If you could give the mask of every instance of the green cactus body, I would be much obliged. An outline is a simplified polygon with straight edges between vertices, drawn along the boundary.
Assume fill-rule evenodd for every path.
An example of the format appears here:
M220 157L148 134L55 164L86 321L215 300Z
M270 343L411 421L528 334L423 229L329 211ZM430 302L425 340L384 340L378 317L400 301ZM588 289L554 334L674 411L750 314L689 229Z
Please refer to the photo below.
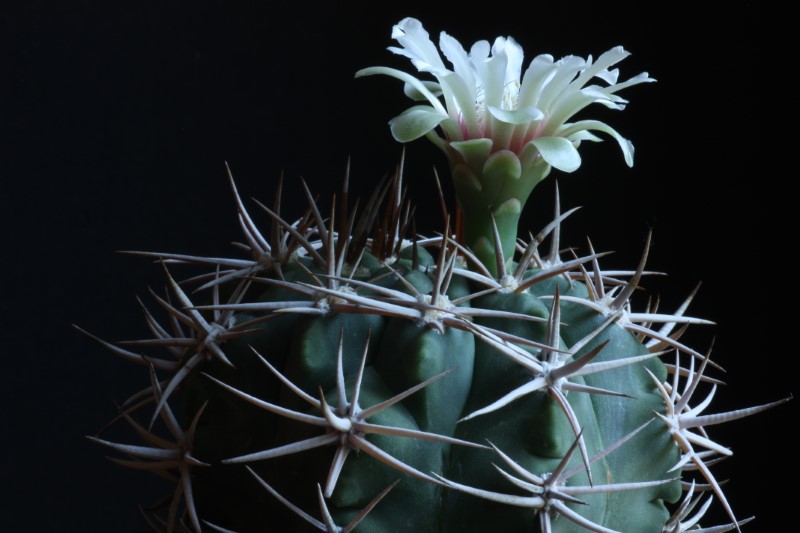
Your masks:
M550 532L606 531L661 532L681 519L667 508L681 497L680 466L688 462L668 421L672 406L663 395L665 385L685 382L656 357L665 346L694 352L673 337L637 326L627 300L642 276L643 262L625 284L600 273L596 254L565 262L555 254L542 258L535 238L516 262L499 261L499 278L467 270L456 242L441 237L404 245L399 236L392 245L393 255L377 257L368 250L349 250L322 220L292 237L301 244L276 268L254 260L244 273L227 279L220 273L199 278L215 296L197 306L170 276L174 304L158 299L179 329L171 334L147 311L148 321L160 344L172 348L173 362L98 341L126 358L152 368L149 398L136 395L123 406L123 415L153 447L170 448L132 416L147 404L179 440L187 455L152 469L178 470L181 478L172 514L153 524L198 531L267 531L294 522L292 531L325 527L325 512L333 524L353 524L363 532L535 531ZM161 457L139 448L96 439L121 452L146 460ZM699 370L690 362L685 390L695 391L708 360L700 356ZM219 260L166 254L150 254L166 259L205 263ZM616 299L605 294L607 284L615 285ZM681 312L660 320L686 321ZM166 368L166 380L156 380L157 368ZM558 237L558 224L548 227L553 239ZM328 233L328 243L310 240ZM591 274L582 266L593 262Z
M192 467L193 497L204 519L229 531L262 531L291 518L297 530L309 525L259 485L263 482L310 515L318 507L317 484L325 491L336 452L347 453L327 501L334 522L347 525L385 488L399 481L358 525L358 531L482 531L492 526L509 531L538 531L545 506L525 508L482 500L446 485L456 483L502 493L518 493L493 466L499 458L488 442L536 476L548 475L567 455L571 485L589 485L584 459L569 450L579 441L591 458L653 419L653 410L665 410L644 365L663 381L667 371L657 358L566 380L578 385L595 387L625 396L569 391L558 392L571 406L566 411L544 385L495 410L462 421L510 392L544 376L519 364L500 349L540 362L544 345L566 354L573 345L584 344L568 361L600 349L593 362L631 358L650 352L633 335L593 310L571 302L559 302L559 326L552 321L553 297L588 298L585 283L566 278L562 267L521 269L520 281L542 279L521 290L488 290L457 264L450 241L433 239L434 257L420 245L408 245L396 259L365 257L348 278L326 274L332 267L296 254L281 266L282 280L262 272L256 285L247 276L215 286L215 292L235 295L235 303L206 305L209 324L215 313L228 312L228 331L243 327L236 336L219 344L231 365L212 358L194 367L176 387L167 403L180 406L184 428L202 410L194 428L192 455L211 465ZM664 504L680 497L679 483L666 473L681 457L664 424L648 424L638 435L590 465L595 485L666 480L664 484L621 492L590 494L569 505L591 522L617 530L659 531L669 515ZM344 420L358 386L358 407L362 412L426 383L430 383L362 420L372 427L396 428L386 433L361 431L367 444L348 443L348 431L320 445L289 449L266 458L252 455L336 433L322 415L321 392L332 412ZM579 531L582 527L553 513L552 531ZM459 439L456 443L420 435L402 435L403 429ZM629 508L638 508L636 529L629 529ZM197 351L186 351L181 361L190 361ZM290 418L292 412L318 422ZM338 281L328 290L325 278ZM523 338L534 344L516 344Z
M152 471L176 482L169 504L145 515L155 530L245 532L314 530L375 533L516 532L561 533L595 532L666 533L738 530L741 524L708 465L731 451L712 441L702 426L753 414L781 402L704 417L717 381L705 374L710 358L681 343L682 326L708 322L684 316L693 295L673 314L632 311L631 297L643 278L646 254L635 270L602 272L596 252L565 260L559 256L562 215L557 197L554 221L526 243L517 238L518 215L534 186L554 169L572 172L581 164L576 149L583 140L598 140L589 129L614 136L631 164L632 146L615 131L599 121L565 122L595 100L621 109L617 89L650 80L645 73L620 84L607 68L628 54L618 47L592 60L538 56L524 77L511 66L522 56L514 40L499 38L492 48L477 43L471 56L441 37L455 71L447 70L418 21L406 18L394 30L403 54L434 74L439 82L423 83L396 70L377 66L358 73L397 76L431 105L416 105L391 121L393 134L402 142L426 135L448 155L462 217L460 234L453 234L447 221L442 236L404 241L411 219L400 172L381 186L362 212L348 212L345 193L326 219L308 191L309 209L294 223L281 216L280 186L273 209L259 204L270 220L270 231L262 234L230 180L249 258L214 258L166 253L136 252L168 262L169 295L155 297L167 320L144 311L153 338L116 345L91 336L116 354L148 369L149 385L122 404L120 414L143 443L131 444L91 438L127 457L121 464ZM708 506L693 495L698 483L706 485L731 518L729 524L706 530L696 525ZM171 275L181 264L201 265L201 274L178 284ZM694 402L695 392L712 387L707 400ZM583 87L595 76L609 85ZM540 253L540 245L549 238L550 253ZM446 109L434 91L445 94Z

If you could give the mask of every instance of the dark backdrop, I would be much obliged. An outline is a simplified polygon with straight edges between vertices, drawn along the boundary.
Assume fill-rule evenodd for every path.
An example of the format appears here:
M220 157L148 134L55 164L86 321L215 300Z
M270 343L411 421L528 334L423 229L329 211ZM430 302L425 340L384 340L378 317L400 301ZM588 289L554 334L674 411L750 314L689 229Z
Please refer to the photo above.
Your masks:
M140 531L136 502L150 503L147 475L123 470L102 458L105 452L82 437L96 431L114 414L114 406L140 385L141 373L101 349L71 328L73 322L112 340L141 336L145 330L134 296L163 285L159 266L114 252L125 248L224 255L239 235L223 166L229 161L243 194L270 201L277 176L287 176L288 205L300 210L299 175L326 199L338 186L350 156L354 189L363 193L398 161L402 149L390 137L386 121L407 106L398 81L387 78L352 79L356 69L377 64L408 68L408 62L387 52L392 24L409 15L420 18L433 35L444 29L465 43L512 34L529 53L596 55L619 43L634 54L620 65L624 78L646 69L660 82L628 89L629 109L604 116L637 146L635 167L628 170L613 142L582 146L583 168L559 179L564 206L585 206L565 225L565 241L582 248L589 233L597 250L616 250L607 267L635 266L649 227L655 231L650 268L671 273L668 279L648 282L673 309L699 280L704 283L692 312L720 323L691 338L703 350L716 334L715 359L729 370L712 411L743 407L784 397L793 391L787 364L795 343L775 330L790 327L777 292L793 289L782 246L794 242L779 213L787 204L776 180L762 169L761 129L754 101L770 104L755 35L761 31L758 7L740 1L716 13L700 13L687 4L663 3L643 9L606 3L487 3L476 9L445 1L428 10L417 1L371 7L343 3L180 1L153 2L28 2L21 11L2 13L0 151L2 174L2 384L0 479L9 494L0 502L0 531ZM717 470L739 516L759 515L753 531L774 531L789 515L789 496L774 484L797 475L787 431L797 409L792 404L751 419L710 430L736 453ZM440 230L431 167L446 171L442 155L422 140L407 146L406 175L418 207L420 230ZM552 179L532 199L525 224L538 229L551 213Z

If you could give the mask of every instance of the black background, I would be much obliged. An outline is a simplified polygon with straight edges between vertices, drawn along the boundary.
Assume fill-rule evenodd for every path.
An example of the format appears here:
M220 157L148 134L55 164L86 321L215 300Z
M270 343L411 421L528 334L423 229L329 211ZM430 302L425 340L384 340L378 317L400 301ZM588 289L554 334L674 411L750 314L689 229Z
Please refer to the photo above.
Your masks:
M392 25L407 15L420 18L434 37L443 29L466 44L500 35L514 35L531 57L536 53L596 55L619 43L634 54L620 65L623 79L647 69L659 82L626 90L631 105L623 112L597 113L636 144L636 164L628 170L614 142L581 146L583 167L572 176L558 176L564 207L584 206L565 226L565 242L584 249L587 233L598 250L615 250L606 267L634 267L649 227L655 231L649 267L671 275L645 284L660 293L666 309L673 309L699 280L705 282L691 313L718 322L715 328L698 328L690 340L702 351L716 335L715 359L729 371L710 413L775 400L794 392L786 362L795 355L787 316L777 310L791 266L781 259L782 245L793 238L781 217L782 192L766 184L775 178L761 168L760 122L751 104L768 100L757 39L761 17L756 5L738 2L712 14L674 3L635 7L609 3L486 3L475 9L444 1L426 9L416 2L383 5L330 2L321 6L294 2L167 2L27 2L22 11L2 12L0 130L2 249L0 432L0 480L11 496L0 500L0 531L141 531L136 502L152 503L145 474L123 470L102 458L105 452L82 437L99 429L113 414L115 405L143 383L144 372L112 357L72 328L74 322L113 341L146 333L134 296L163 285L159 266L114 251L140 249L213 255L234 253L228 244L239 236L223 163L229 161L243 195L271 201L275 181L282 171L287 178L287 205L300 214L299 175L326 199L336 189L351 157L353 188L362 194L398 161L402 148L392 140L385 122L408 105L398 81L383 77L353 80L355 70L378 64L410 69L408 62L387 52ZM791 404L752 419L710 429L712 437L732 447L736 454L716 469L739 517L759 515L750 531L774 531L789 517L789 495L774 484L797 476L787 432L797 409ZM423 140L407 145L406 176L418 209L418 229L438 232L441 223L431 177L433 165L446 175L444 158ZM538 229L551 213L553 179L541 186L528 208L524 226Z

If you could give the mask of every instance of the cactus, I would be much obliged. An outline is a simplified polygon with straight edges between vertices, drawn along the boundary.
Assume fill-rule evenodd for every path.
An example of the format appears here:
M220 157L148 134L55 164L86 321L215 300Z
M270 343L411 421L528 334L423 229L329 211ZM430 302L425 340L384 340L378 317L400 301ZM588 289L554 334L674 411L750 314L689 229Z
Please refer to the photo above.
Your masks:
M618 110L627 104L616 92L651 80L645 72L621 83L612 67L628 54L618 46L595 59L536 57L522 76L522 50L511 37L476 43L468 53L444 32L439 45L454 68L447 68L420 22L407 18L394 27L395 49L435 82L386 67L365 68L356 76L389 75L405 82L406 94L422 102L390 121L391 133L402 143L426 136L446 154L459 204L455 218L443 211L442 233L427 237L413 233L413 211L403 184L402 162L392 177L382 182L362 209L350 205L346 184L327 212L303 183L309 206L296 220L284 215L279 182L272 207L255 202L269 229L242 200L230 170L228 175L244 240L242 257L226 258L159 252L131 252L163 264L168 293L152 293L163 319L141 304L151 338L114 344L83 331L114 354L145 368L145 384L122 404L115 422L133 429L132 441L116 442L97 434L89 439L120 454L113 461L165 477L175 484L170 496L142 512L150 525L158 531L289 531L442 532L454 531L629 532L737 531L749 520L738 518L710 467L732 451L712 440L705 427L757 413L787 400L720 414L709 407L718 383L711 356L681 342L686 327L711 324L685 314L696 290L673 313L661 313L653 303L637 313L630 302L645 276L649 237L637 267L626 272L601 269L604 253L561 251L560 227L574 209L563 213L556 195L553 221L534 237L518 238L518 223L526 198L553 169L572 173L582 164L577 149L582 141L600 141L592 130L616 139L628 164L632 164L633 145L600 120L568 121L593 102ZM714 500L725 510L729 523L703 528L698 524ZM200 269L179 283L172 272L187 267Z

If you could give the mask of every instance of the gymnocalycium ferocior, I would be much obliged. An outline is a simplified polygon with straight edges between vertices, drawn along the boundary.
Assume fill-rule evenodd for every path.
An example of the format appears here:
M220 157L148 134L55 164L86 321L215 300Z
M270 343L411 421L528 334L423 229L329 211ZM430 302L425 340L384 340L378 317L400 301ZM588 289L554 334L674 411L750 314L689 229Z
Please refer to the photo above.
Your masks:
M119 453L118 464L159 474L175 484L170 496L141 511L155 531L310 531L417 532L483 531L680 533L739 530L742 524L710 468L732 451L712 440L705 427L757 413L787 400L727 413L706 414L720 380L709 375L711 356L685 345L680 338L687 327L709 323L685 314L695 292L674 313L661 313L653 303L637 313L630 300L646 273L647 241L639 266L629 271L602 271L598 252L561 257L560 226L572 211L562 212L556 197L554 219L541 232L524 240L517 237L518 217L531 190L554 169L571 172L580 167L579 142L600 140L591 130L613 136L632 165L633 146L608 125L595 120L568 121L593 102L621 110L626 102L616 93L633 84L653 81L644 73L619 83L613 66L628 54L617 47L596 58L536 56L522 75L522 48L510 37L474 44L469 52L444 32L438 44L453 69L447 67L419 21L405 18L393 30L401 48L390 48L436 79L423 81L396 69L372 66L357 75L387 74L405 82L406 95L423 101L389 122L395 138L405 143L425 135L447 154L461 211L455 235L446 212L441 235L410 235L412 212L402 181L402 162L392 178L383 181L363 209L350 205L346 186L326 214L306 186L308 208L295 220L282 214L280 182L272 207L255 202L270 228L262 232L229 175L244 242L237 245L245 256L230 258L154 252L131 252L158 260L166 271L167 295L152 293L163 319L141 304L151 338L113 344L86 333L116 355L144 367L146 380L120 407L116 421L131 427L133 443L96 435L90 439ZM705 528L698 524L714 499L725 509L730 523ZM175 269L196 268L200 271L179 282L172 275Z

